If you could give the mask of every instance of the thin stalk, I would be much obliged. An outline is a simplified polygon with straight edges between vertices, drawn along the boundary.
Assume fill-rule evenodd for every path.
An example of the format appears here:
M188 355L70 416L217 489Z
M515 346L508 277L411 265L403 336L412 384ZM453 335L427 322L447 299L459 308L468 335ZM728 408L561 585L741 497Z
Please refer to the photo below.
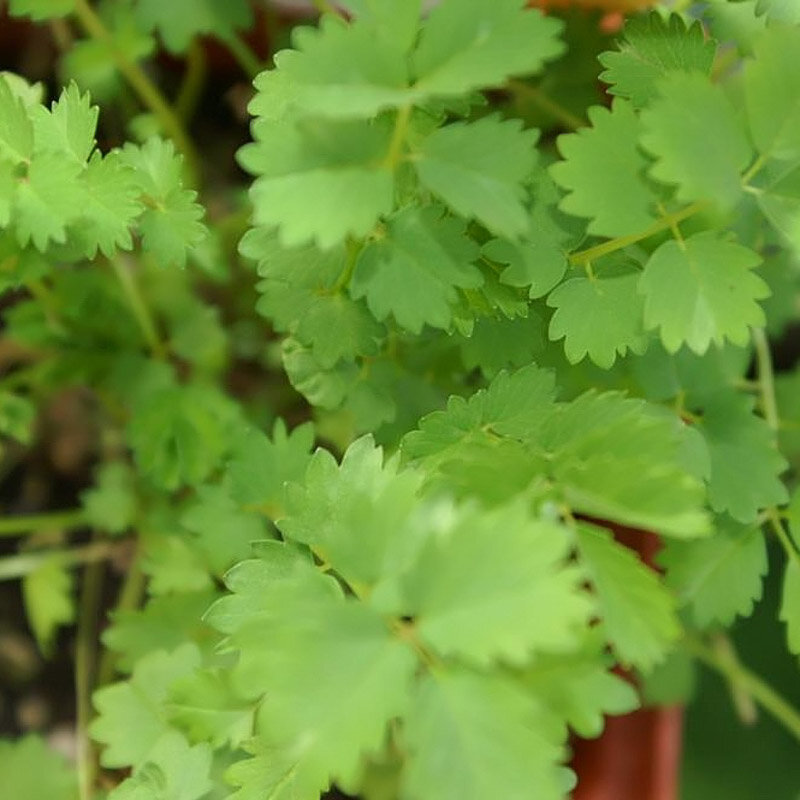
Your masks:
M777 431L780 424L775 393L774 374L770 349L768 340L763 328L752 328L752 338L755 350L758 374L764 417L767 423L773 431Z
M750 167L743 175L741 180L743 185L745 187L766 164L768 160L768 154L761 153Z
M62 565L67 566L92 563L110 558L119 553L123 545L127 546L127 542L114 542L100 541L74 548L60 549L49 549L22 553L12 556L0 558L0 581L12 580L25 577L53 558L59 559Z
M129 568L119 593L114 607L113 614L136 609L140 605L146 584L146 576L138 566L138 562L135 558ZM102 653L98 670L96 683L97 687L107 685L113 678L116 667L117 655L106 647Z
M702 202L696 202L682 209L659 220L648 228L638 233L612 239L582 251L575 252L568 257L571 265L578 266L629 246L671 228L678 223L700 212L706 208L707 204Z
M87 524L85 513L82 509L72 509L74 510L61 511L38 514L8 516L0 518L0 538L18 536L33 532L45 530L61 530L81 527Z
M400 161L410 121L412 105L404 105L399 108L397 114L391 140L385 157L383 160L383 165L390 169L394 169Z
M507 83L507 87L512 93L529 101L553 117L569 130L575 130L587 126L588 122L576 115L554 100L541 89L530 85L522 81L512 80Z
M264 68L261 60L248 44L238 35L234 34L224 39L225 43L231 54L243 71L252 81Z
M91 700L96 662L97 621L100 604L104 571L102 563L89 563L84 570L77 626L75 658L76 730L77 747L76 760L80 800L91 800L94 794L93 789L96 772L96 757L88 730L92 714Z
M110 262L123 290L127 300L146 343L153 355L159 359L165 359L167 355L167 349L159 336L154 320L130 268L119 258L115 258Z
M770 714L794 737L800 742L800 712L771 686L749 669L726 655L718 652L694 636L686 633L683 643L687 651L696 658L717 672L732 684L738 686L754 699L764 710Z
M186 67L180 89L175 102L175 110L179 117L184 123L193 117L207 76L207 65L204 48L196 39L191 44L187 52Z
M184 155L187 169L192 183L196 182L198 159L193 145L177 114L161 92L137 62L130 60L127 56L116 44L113 37L102 20L87 0L74 0L74 13L81 26L91 37L105 44L114 63L143 103L157 118L166 134L173 139L177 147Z
M797 566L800 567L800 553L785 528L781 519L780 514L775 507L770 507L765 513L773 531L780 542L788 558L794 561Z

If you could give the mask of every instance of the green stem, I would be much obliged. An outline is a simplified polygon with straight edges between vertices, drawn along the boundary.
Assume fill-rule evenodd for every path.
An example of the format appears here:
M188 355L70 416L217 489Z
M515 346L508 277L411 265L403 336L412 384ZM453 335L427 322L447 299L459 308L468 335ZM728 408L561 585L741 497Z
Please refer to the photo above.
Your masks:
M197 106L207 74L207 66L205 52L201 44L196 40L191 43L187 52L185 72L179 92L175 102L175 109L180 119L184 122L192 118Z
M83 509L70 510L26 515L0 517L0 538L18 536L29 533L45 530L61 530L81 527L88 524Z
M638 233L612 239L582 251L575 252L569 256L570 265L577 266L596 259L646 239L665 230L671 229L676 224L700 212L706 208L708 204L701 202L696 202L682 209L659 220L648 228Z
M252 80L265 68L258 56L242 38L235 34L224 39L224 41L230 52L245 74Z
M50 549L20 553L18 555L0 558L0 581L12 580L24 577L34 571L48 561L54 558L58 559L62 565L68 566L91 563L104 560L119 553L123 545L127 546L127 542L113 542L101 541L78 547L65 549Z
M732 684L741 688L757 702L762 708L773 716L793 736L800 742L800 712L760 677L737 661L722 653L718 652L691 634L686 634L683 643L688 652L705 664L716 671Z
M800 553L783 525L780 514L775 507L771 507L765 512L772 528L783 548L788 558L794 561L797 566L800 567Z
M129 59L123 50L119 48L102 20L87 0L74 0L74 12L80 24L91 37L105 44L114 63L142 102L148 107L157 118L166 134L173 140L186 159L186 168L191 178L192 183L196 182L198 159L193 145L179 118L162 93L151 80L138 63Z
M140 604L146 585L146 577L138 565L138 561L134 558L129 568L119 593L114 609L113 614L136 609ZM96 683L97 687L107 685L113 678L116 668L117 655L107 647L103 652L100 661Z
M112 267L121 285L127 300L147 345L154 356L159 359L165 359L167 355L166 347L160 338L153 318L130 268L119 257L111 260Z
M743 175L741 181L745 187L766 164L768 160L768 156L762 152L756 159L747 171Z
M329 0L312 0L313 4L317 11L321 14L334 14L339 15L340 13L333 5Z
M764 417L767 423L773 431L777 431L780 423L775 393L774 376L770 347L764 328L752 328L752 338L755 350L758 374Z
M383 165L388 168L394 170L402 156L403 147L408 130L411 116L412 105L406 105L399 108L397 114L391 140L385 157L383 161Z
M91 699L96 659L97 619L102 596L103 568L102 563L89 563L84 571L76 636L75 653L75 673L77 753L76 757L80 800L92 800L96 769L95 753L88 730L92 714Z
M557 120L568 130L575 130L587 126L587 122L558 103L538 87L532 86L522 81L512 80L507 83L507 88L515 95L531 102Z

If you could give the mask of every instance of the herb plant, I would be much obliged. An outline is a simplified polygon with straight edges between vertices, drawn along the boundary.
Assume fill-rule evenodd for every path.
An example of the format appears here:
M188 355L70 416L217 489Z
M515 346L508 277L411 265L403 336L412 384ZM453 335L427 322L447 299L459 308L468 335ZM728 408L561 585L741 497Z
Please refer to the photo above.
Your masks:
M742 704L758 705L800 740L800 713L734 650L727 629L755 608L768 570L779 579L786 652L800 654L800 495L793 492L800 460L800 374L794 364L800 305L800 5L773 0L682 2L633 16L615 37L603 32L598 16L545 14L517 0L444 0L426 14L415 0L348 0L302 26L268 17L274 53L264 64L243 35L257 23L246 0L10 0L9 13L36 21L60 46L58 93L13 72L0 75L0 271L6 356L0 386L0 420L8 464L23 463L45 434L41 415L64 393L81 386L92 425L91 478L71 509L5 516L0 580L19 579L29 625L43 654L74 647L78 758L72 770L33 736L0 742L0 780L10 798L64 800L315 800L331 788L367 799L565 798L579 777L569 768L570 736L599 737L606 718L652 703L690 703L693 666L701 662L720 674ZM235 155L202 128L203 35L216 37L253 81L251 138ZM661 541L655 569L614 537L622 527ZM186 65L184 81L172 89L159 47Z

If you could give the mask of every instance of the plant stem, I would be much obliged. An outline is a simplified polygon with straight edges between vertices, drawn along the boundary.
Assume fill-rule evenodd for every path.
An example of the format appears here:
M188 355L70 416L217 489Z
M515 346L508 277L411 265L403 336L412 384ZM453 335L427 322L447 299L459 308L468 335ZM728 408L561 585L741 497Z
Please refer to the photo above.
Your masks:
M87 0L74 0L74 12L80 24L91 37L105 44L113 61L139 98L156 116L165 132L175 143L186 159L186 167L192 183L196 182L198 160L192 143L179 118L165 97L137 62L129 60L126 54L119 48L102 20Z
M396 167L400 160L407 133L411 115L412 105L404 105L399 108L397 114L391 140L385 157L383 161L384 166L392 170Z
M112 267L121 285L127 300L139 327L148 346L154 356L159 359L165 359L167 355L166 347L160 338L153 318L131 270L127 264L123 262L121 256L111 260Z
M187 52L186 61L186 67L180 89L175 102L175 110L179 117L184 123L193 117L207 74L207 66L204 49L196 39L191 44Z
M252 80L265 68L260 59L252 49L242 38L235 34L224 40L230 52L245 74Z
M576 115L554 100L539 88L517 80L511 80L505 85L512 93L531 102L560 122L567 130L576 130L588 125L587 121Z
M77 749L76 757L80 800L91 800L96 769L94 749L89 736L88 729L92 714L91 701L96 654L97 618L100 604L103 576L103 564L90 562L84 570L76 637L75 654L76 729Z
M634 244L672 227L678 223L698 213L706 208L707 204L703 202L696 202L678 211L664 217L640 233L625 236L612 239L582 251L575 252L568 257L571 265L578 266Z
M752 338L755 350L758 374L764 417L767 423L773 431L777 431L780 423L775 394L774 377L771 354L768 340L763 328L752 328Z
M800 742L800 712L766 682L739 662L713 649L699 639L687 633L684 638L683 643L688 652L724 677L733 685L739 686L759 704L762 708L773 716L793 736Z
M789 559L795 561L796 565L800 568L800 553L784 527L779 512L774 506L766 510L767 518L773 530L781 544L786 554Z
M53 530L77 528L86 524L85 512L81 509L27 515L11 516L0 518L0 538L17 536L43 530Z
M113 556L120 552L123 545L127 546L127 542L116 542L100 541L78 547L65 549L50 549L20 553L18 555L0 558L0 581L11 580L21 578L34 571L50 559L57 558L64 565L86 564L104 560Z

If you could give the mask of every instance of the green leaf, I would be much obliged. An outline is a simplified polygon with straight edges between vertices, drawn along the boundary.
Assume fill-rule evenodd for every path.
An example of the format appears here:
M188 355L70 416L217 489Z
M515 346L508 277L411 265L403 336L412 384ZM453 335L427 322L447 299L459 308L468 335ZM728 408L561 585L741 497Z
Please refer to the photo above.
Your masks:
M137 182L143 195L146 208L139 221L144 248L165 266L173 265L183 266L186 261L187 250L202 241L206 234L206 229L200 221L203 215L203 208L195 202L196 192L183 188L182 171L182 156L176 155L173 143L157 138L152 138L140 147L127 143L120 154L121 162L135 170Z
M147 761L135 768L131 776L108 795L109 800L199 800L207 796L213 787L210 777L211 763L211 751L207 743L191 746L182 735L175 731L170 731L163 734L155 744Z
M800 29L796 27L774 26L767 29L755 44L754 58L746 62L744 77L745 104L752 138L760 154L787 161L800 157L800 78L796 67L796 54L800 45Z
M75 605L73 597L73 580L67 566L55 554L22 578L22 590L26 614L40 650L46 655L51 654L58 627L73 622L75 615Z
M606 69L600 76L601 80L610 85L609 93L630 99L635 108L644 107L659 95L659 80L671 72L699 72L709 75L715 57L716 43L711 39L706 39L701 22L695 21L689 27L679 14L671 14L666 20L661 14L653 12L648 15L632 16L626 23L623 41L619 43L619 52L603 52L599 57L599 61Z
M171 730L165 707L169 689L177 680L198 667L200 662L199 652L194 644L184 644L171 653L160 651L149 654L137 662L130 680L103 687L94 693L93 701L98 714L90 726L90 734L94 740L105 745L100 758L101 765L111 768L137 767L158 758L158 741Z
M95 485L82 493L81 498L87 520L92 527L115 534L123 533L134 521L138 508L138 500L134 487L134 477L131 469L125 462L113 461L102 464L96 473Z
M800 655L800 568L796 559L790 558L786 564L784 573L781 604L779 618L787 625L787 644L790 651L796 655Z
M796 24L800 22L800 8L795 4L793 0L758 0L757 7L757 12L764 15L771 21L783 22Z
M0 74L0 157L9 161L14 165L27 162L32 155L34 138L33 124L30 118L24 102L13 90L6 76Z
M560 55L564 48L558 37L562 23L537 11L524 9L524 0L494 0L490 3L478 0L442 3L430 13L424 24L418 46L412 57L412 68L417 79L416 90L431 95L461 95L475 89L502 85L509 77L535 73L541 69L544 63Z
M313 240L323 249L328 249L344 241L348 236L364 237L372 230L381 215L389 214L393 206L394 178L384 159L388 151L390 132L386 126L371 122L323 123L314 121L305 123L285 122L254 127L256 142L239 150L239 162L250 173L258 176L250 190L256 224L279 229L281 243L285 246L297 246Z
M520 123L514 120L504 121L490 115L472 123L455 123L436 130L424 140L416 156L414 164L422 184L463 217L476 219L493 233L515 239L528 230L529 222L525 207L522 183L532 173L536 160L536 143L539 132L522 130Z
M92 106L88 93L82 95L77 85L73 82L67 88L63 89L58 101L53 103L50 110L41 105L34 107L33 118L35 152L54 152L70 158L82 166L86 163L96 144L95 135L99 111L98 106Z
M303 485L293 484L287 488L287 514L278 524L286 538L309 545L339 573L358 585L375 583L385 574L397 571L407 562L409 543L414 543L409 530L410 516L416 504L420 481L419 476L409 472L399 473L396 458L384 464L382 448L375 447L371 437L363 437L349 446L339 466L327 450L318 450L311 459Z
M727 340L743 346L749 341L749 326L763 326L765 320L763 311L756 301L769 295L768 287L752 270L762 260L755 252L713 232L707 231L691 236L683 242L671 240L664 243L650 257L640 281L640 291L645 295L644 320L646 328L659 328L662 342L667 350L674 353L685 343L696 353L704 354L712 343L720 346Z
M544 340L544 325L540 317L531 311L528 317L516 319L502 319L483 318L476 320L471 336L461 343L461 356L467 371L479 367L486 377L491 378L504 369L517 369L532 363L536 355L542 351Z
M483 246L481 251L484 256L498 263L507 265L500 277L503 284L516 287L529 287L529 298L534 299L544 296L562 280L568 264L566 255L561 245L548 236L539 236L534 233L532 237L528 233L520 243L504 239L491 239Z
M29 399L5 390L0 390L0 433L16 440L23 444L30 444L32 440L37 413L37 409Z
M556 524L533 520L523 503L518 503L478 515L473 511L456 518L447 529L428 540L412 568L402 578L405 616L415 616L415 628L422 639L445 658L460 657L484 668L498 661L522 665L534 654L574 649L580 631L584 629L593 608L580 588L580 574L566 565L570 544L567 531Z
M779 477L789 466L777 448L774 433L763 419L753 413L753 399L731 392L717 396L705 406L700 429L706 440L711 457L711 473L708 486L710 506L717 512L726 512L741 523L753 523L761 509L786 502L788 498L786 489Z
M280 51L275 58L275 64L283 75L281 79L293 87L290 103L306 114L338 118L368 118L387 108L399 106L409 102L407 60L404 52L408 44L376 36L373 26L361 19L349 24L334 14L322 18L319 28L302 28L295 31L292 39L296 49Z
M0 775L2 775L3 789L9 799L22 800L38 800L43 797L49 800L78 800L77 778L64 757L50 748L39 736L29 734L12 741L0 738Z
M645 170L649 163L638 147L641 124L631 104L617 99L610 110L600 106L590 107L588 114L592 127L558 137L558 147L563 159L550 167L550 173L555 181L569 192L558 207L565 212L590 219L587 232L601 236L619 237L647 230L655 220L653 209L656 199L644 179Z
M654 156L656 161L649 173L657 180L677 186L677 198L682 201L712 201L725 210L731 209L738 201L742 194L741 172L751 161L752 149L743 125L734 107L720 86L711 83L707 77L698 73L674 73L659 83L660 96L641 114L643 133L640 139L642 146Z
M226 773L226 780L231 784L240 788L231 795L227 800L319 800L321 793L327 785L326 781L316 773L300 764L297 757L281 749L267 745L257 738L245 744L245 748L254 757L235 763Z
M75 3L75 0L10 0L9 7L9 11L12 16L29 16L36 21L50 19L65 16L73 12Z
M443 800L484 800L489 797L502 797L508 800L520 800L534 796L539 800L561 800L563 793L556 765L561 758L561 732L549 722L546 712L519 685L504 677L453 670L448 673L424 678L417 692L414 705L408 719L405 739L410 752L404 784L409 797Z
M212 35L224 39L235 36L238 29L248 29L253 23L253 14L252 9L246 0L173 0L167 4L157 0L137 0L135 8L137 22L145 30L157 30L168 50L174 53L182 53L187 50L195 36L202 34Z
M789 246L795 255L800 254L800 168L793 161L788 169L785 164L780 163L774 175L768 178L764 186L759 188L755 197L761 211L767 220Z
M371 312L381 321L392 314L399 325L418 334L426 324L447 330L452 321L452 306L458 297L457 288L475 288L481 285L482 277L473 263L478 257L477 247L466 235L464 222L454 218L443 216L438 208L408 206L388 219L385 237L366 246L359 257L351 282L351 293L356 298L365 297Z
M259 431L247 428L234 441L231 460L228 466L226 475L232 497L242 506L267 509L282 506L285 483L302 480L309 462L314 440L314 429L311 424L305 423L288 432L283 420L277 419L270 438Z
M585 276L570 278L555 288L548 297L547 305L556 309L550 321L549 338L554 341L564 338L565 355L571 364L579 363L586 355L598 366L607 369L612 367L618 355L624 357L629 350L640 355L648 345L643 326L643 300L637 292L639 273L632 264L619 261L610 267L603 267L598 277Z
M717 625L730 626L737 615L748 616L752 613L754 603L761 597L763 580L768 568L766 545L763 534L758 527L743 525L720 517L714 536L694 542L667 541L658 561L666 568L665 584L674 590L681 605L687 608L695 624L701 628Z
M615 542L609 532L596 526L582 523L577 528L580 560L596 593L601 617L606 634L615 653L624 664L631 664L646 670L664 658L672 642L680 635L680 626L675 611L673 598L665 589L654 572L640 561L634 552Z
M341 4L348 9L361 21L367 25L376 37L387 44L391 43L405 51L410 47L417 35L421 6L420 0L344 0Z

